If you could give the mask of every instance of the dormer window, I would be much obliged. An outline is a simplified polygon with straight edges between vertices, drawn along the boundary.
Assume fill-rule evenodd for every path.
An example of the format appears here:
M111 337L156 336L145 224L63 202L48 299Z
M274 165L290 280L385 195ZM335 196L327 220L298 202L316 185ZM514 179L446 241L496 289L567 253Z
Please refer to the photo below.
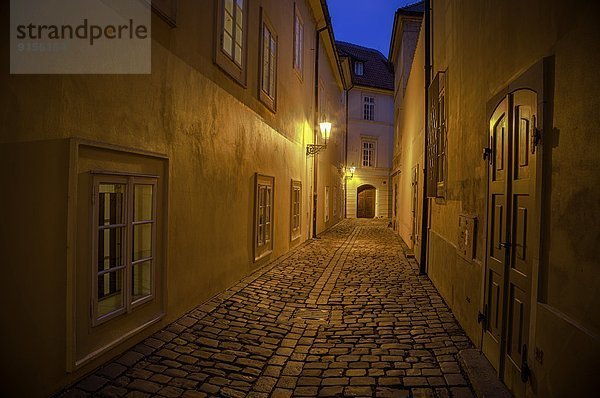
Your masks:
M360 61L356 61L354 64L354 69L355 75L359 76L363 76L364 72L364 63Z

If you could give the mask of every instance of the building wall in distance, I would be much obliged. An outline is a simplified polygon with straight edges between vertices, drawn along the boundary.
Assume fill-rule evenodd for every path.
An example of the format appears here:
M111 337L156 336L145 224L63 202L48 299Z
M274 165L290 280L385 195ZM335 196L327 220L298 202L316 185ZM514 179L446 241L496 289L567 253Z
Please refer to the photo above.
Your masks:
M375 217L391 218L390 195L391 191L389 178L392 158L393 132L393 92L360 86L355 86L349 90L348 99L348 149L347 166L356 166L356 171L352 179L348 179L347 190L347 218L356 218L357 202L357 187L368 183L376 188L376 196ZM377 141L376 167L362 167L362 138L373 139ZM367 121L363 119L363 98L366 95L375 97L375 115L373 121Z
M392 173L393 201L393 227L415 254L416 259L420 264L420 256L423 186L425 117L424 112L424 85L425 81L424 62L424 29L416 29L417 37L405 33L399 43L401 50L396 52L397 56L393 61L396 68L403 65L405 79L396 79L395 106L394 152ZM404 29L409 27L414 31L415 25L404 23L400 26ZM406 56L413 56L412 63L405 60ZM416 179L416 186L412 185Z

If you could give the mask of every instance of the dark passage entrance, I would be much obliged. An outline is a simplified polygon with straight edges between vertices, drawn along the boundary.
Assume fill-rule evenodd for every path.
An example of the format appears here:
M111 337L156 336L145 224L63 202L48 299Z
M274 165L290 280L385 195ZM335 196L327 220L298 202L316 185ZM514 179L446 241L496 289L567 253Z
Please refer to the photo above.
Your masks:
M374 186L368 185L364 185L357 188L357 218L375 218L375 196L376 190Z

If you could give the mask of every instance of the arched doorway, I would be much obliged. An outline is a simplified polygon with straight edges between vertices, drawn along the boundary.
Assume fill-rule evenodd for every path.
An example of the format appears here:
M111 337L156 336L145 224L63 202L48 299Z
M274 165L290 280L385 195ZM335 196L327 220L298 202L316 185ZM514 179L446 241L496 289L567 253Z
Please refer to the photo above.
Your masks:
M363 185L357 188L357 218L375 218L375 200L376 188L371 185Z

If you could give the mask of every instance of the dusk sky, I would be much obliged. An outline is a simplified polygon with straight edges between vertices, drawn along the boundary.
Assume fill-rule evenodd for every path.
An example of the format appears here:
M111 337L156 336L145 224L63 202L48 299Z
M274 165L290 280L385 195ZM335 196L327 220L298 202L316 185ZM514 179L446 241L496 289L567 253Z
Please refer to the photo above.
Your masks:
M336 40L344 41L368 47L377 49L382 52L384 56L388 56L391 34L395 11L400 7L415 3L419 0L327 0L331 16Z

